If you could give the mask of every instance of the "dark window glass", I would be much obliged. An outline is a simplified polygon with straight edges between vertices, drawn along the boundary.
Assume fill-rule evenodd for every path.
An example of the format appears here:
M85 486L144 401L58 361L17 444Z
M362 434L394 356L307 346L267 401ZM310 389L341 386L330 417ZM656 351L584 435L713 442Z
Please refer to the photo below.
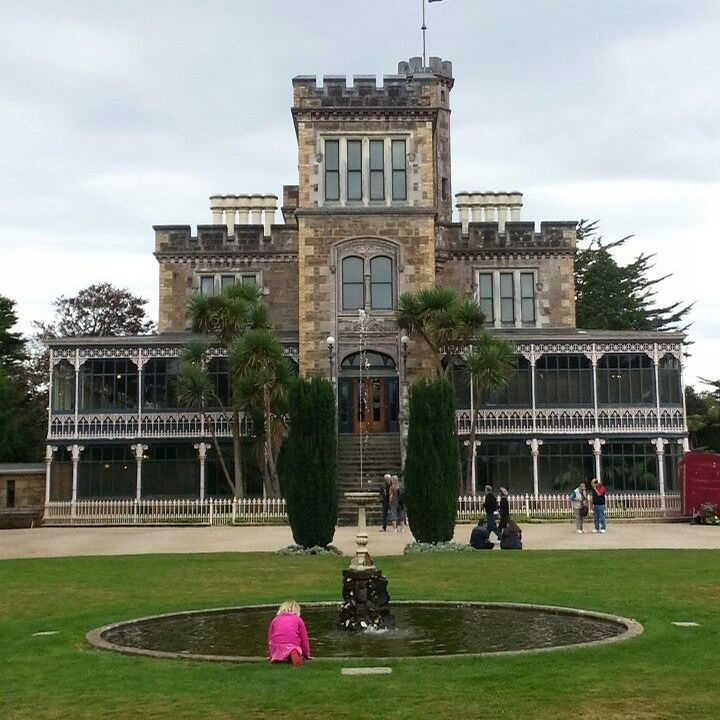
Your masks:
M210 275L205 275L200 277L200 293L207 296L212 296L215 294L214 283L214 276Z
M257 283L257 278L256 274L252 273L253 274L243 274L241 277L241 283L244 285L248 285L255 286Z
M654 447L648 442L607 442L602 451L602 472L604 484L611 490L622 492L658 492L657 470L657 455Z
M532 460L529 448L523 439L516 441L484 441L477 447L476 460L476 485L479 489L485 485L492 485L496 488L503 486L513 493L533 493L533 481Z
M347 200L362 200L362 141L358 140L347 140Z
M75 371L68 361L64 360L54 367L52 382L52 408L54 412L74 412L75 408Z
M441 180L441 199L444 201L448 199L448 178L444 177Z
M514 325L515 318L514 309L514 277L512 273L500 273L500 317L502 325Z
M371 286L371 308L376 310L381 309L392 309L393 305L392 260L389 257L379 256L371 259L370 264Z
M364 372L375 370L387 370L396 368L396 364L392 357L384 354L371 351L366 351L362 353L360 352L353 353L345 357L340 365L343 370L360 370L361 364Z
M236 281L235 275L221 275L221 291L223 291L230 287L234 285Z
M177 409L178 405L177 396L177 385L178 363L175 359L155 358L150 360L145 364L142 375L143 385L143 410L158 410Z
M676 491L679 489L678 474L678 463L683 455L681 445L671 441L665 448L664 460L665 466L664 478L666 491Z
M231 389L228 376L227 361L226 357L215 357L210 360L207 365L207 371L210 377L214 393L217 397L208 398L208 409L220 409L219 401L226 410L231 404Z
M672 356L667 355L661 359L658 370L659 379L660 401L662 405L682 405L681 367L679 360Z
M392 162L392 196L393 200L407 200L406 164L406 145L405 140L393 140L391 144Z
M15 508L15 480L7 480L6 491L6 508Z
M364 263L362 258L351 256L343 259L342 264L342 306L343 310L356 310L364 307Z
M370 178L370 200L384 200L385 196L384 185L384 141L380 140L370 140L369 145L370 156L369 160Z
M584 440L573 442L563 442L545 441L540 448L538 463L539 491L543 493L565 493L571 491L582 481L589 485L589 481L594 475L594 460L591 446Z
M528 360L522 356L516 354L515 361L515 367L509 378L506 386L498 393L485 393L476 403L477 407L496 407L512 406L528 408L532 406L531 387L531 368Z
M142 497L199 497L199 461L198 452L190 443L182 444L151 444L145 452L142 467Z
M138 396L138 375L136 365L127 359L96 359L85 362L80 371L80 381L81 411L86 412L101 410L129 411L137 410Z
M593 406L592 385L593 381L591 361L584 355L543 355L536 361L536 405L540 407L569 405L576 406Z
M339 140L325 140L325 199L329 201L336 201L340 199L339 170Z
M485 318L485 322L490 324L494 323L493 290L493 277L492 273L479 273L478 288L479 302Z
M455 405L456 409L470 409L470 383L469 376L463 366L454 365L452 371L452 380L454 393Z
M136 491L137 466L135 457L129 444L107 446L86 446L80 457L78 468L78 497L85 498L102 498L135 497Z
M598 384L598 403L605 405L620 405L624 404L637 405L655 404L654 372L652 362L646 354L612 354L604 355L598 362L597 372Z
M523 325L535 325L535 291L534 274L522 272L520 276L521 304L521 318Z

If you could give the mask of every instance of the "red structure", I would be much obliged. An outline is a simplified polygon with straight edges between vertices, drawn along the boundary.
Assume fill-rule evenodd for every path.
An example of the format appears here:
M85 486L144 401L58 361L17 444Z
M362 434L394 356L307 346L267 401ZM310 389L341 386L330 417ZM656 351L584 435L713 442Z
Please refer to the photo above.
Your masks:
M720 454L699 452L691 452L686 454L679 463L679 470L682 498L682 508L683 514L689 516L699 511L701 504L709 502L720 508Z

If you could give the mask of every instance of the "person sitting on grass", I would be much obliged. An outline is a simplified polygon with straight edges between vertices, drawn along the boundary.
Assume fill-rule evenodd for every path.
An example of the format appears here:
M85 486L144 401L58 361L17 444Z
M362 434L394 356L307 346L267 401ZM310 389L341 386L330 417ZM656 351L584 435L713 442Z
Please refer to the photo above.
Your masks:
M306 627L300 616L301 608L296 600L287 600L280 605L276 614L270 624L268 631L268 650L270 663L291 662L294 667L302 664L303 659L310 659L310 649Z
M514 520L510 519L502 532L500 546L501 549L506 550L513 549L522 550L522 531Z
M494 548L494 544L489 540L490 532L486 523L484 523L482 519L479 519L477 525L472 529L469 543L471 547L477 550L491 550Z

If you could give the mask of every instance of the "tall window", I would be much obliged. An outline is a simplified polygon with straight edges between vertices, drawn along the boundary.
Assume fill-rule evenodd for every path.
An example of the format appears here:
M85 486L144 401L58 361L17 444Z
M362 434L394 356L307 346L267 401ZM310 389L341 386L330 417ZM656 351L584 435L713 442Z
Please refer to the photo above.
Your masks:
M511 326L515 323L514 300L514 278L512 273L500 273L500 318L502 326Z
M177 385L178 363L176 359L154 358L145 363L142 374L143 390L143 410L157 410L174 409L178 408L177 393Z
M520 355L515 355L515 367L505 386L499 393L495 394L489 392L474 402L479 407L503 407L507 406L524 407L530 407L532 403L531 392L531 368L528 360Z
M75 408L75 371L68 361L63 360L54 368L52 384L52 408L54 412L74 412Z
M659 378L660 400L661 404L678 405L682 405L681 367L678 359L670 355L665 355L660 361L658 370Z
M232 286L236 283L236 279L235 275L221 275L221 292Z
M406 166L406 145L405 140L393 140L391 144L392 176L392 200L407 200Z
M383 310L392 309L393 305L392 262L391 258L384 256L378 256L371 259L370 264L371 300L371 309L378 310Z
M338 201L340 198L340 183L339 160L339 140L325 140L325 200L332 201Z
M362 140L347 140L347 200L362 201Z
M524 326L535 326L535 289L534 274L529 272L522 272L520 275L520 292L521 314L521 319Z
M207 296L213 296L215 293L215 279L214 275L201 275L200 278L200 293Z
M370 140L369 145L370 194L370 200L384 200L385 196L384 185L384 140Z
M136 366L130 361L126 359L93 359L83 364L80 373L80 381L81 411L109 410L122 411L137 410L138 394L138 374Z
M188 497L199 496L199 465L198 454L191 443L177 444L171 444L151 443L145 453L142 469L142 493L144 497L172 497L183 496Z
M227 363L227 358L223 357L214 357L207 363L207 371L213 386L213 390L223 407L226 409L231 405L231 389L229 381ZM209 409L220 409L216 398L209 399L208 406Z
M484 441L477 447L476 464L476 482L478 486L487 485L492 485L496 488L502 486L514 493L524 493L533 491L533 479L532 460L530 450L524 440L510 441Z
M657 466L657 455L652 445L647 442L607 442L603 449L602 456L602 471L604 484L611 490L620 491L658 491Z
M363 258L352 256L343 259L342 264L342 306L343 310L356 310L364 307L364 263Z
M582 481L588 482L594 475L594 462L592 450L586 440L567 442L546 441L541 448L538 458L539 492L546 493L570 492Z
M493 286L493 277L492 273L480 273L478 277L478 292L480 305L485 318L485 322L489 324L493 324L495 319L494 309Z
M599 360L597 369L598 387L598 403L606 405L637 404L655 404L655 393L652 361L646 354L611 354L605 355Z
M136 461L129 444L104 446L89 446L82 452L78 470L78 496L86 498L134 497L136 490Z
M536 405L541 406L584 405L588 406L593 404L592 389L593 382L591 361L583 355L542 355L536 362Z

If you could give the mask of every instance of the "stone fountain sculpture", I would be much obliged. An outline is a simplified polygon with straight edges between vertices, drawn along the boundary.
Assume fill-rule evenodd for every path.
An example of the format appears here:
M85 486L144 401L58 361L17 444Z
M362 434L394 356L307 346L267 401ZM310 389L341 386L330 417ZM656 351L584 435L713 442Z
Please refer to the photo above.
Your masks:
M381 630L393 627L395 623L389 607L390 599L387 589L387 580L379 569L375 567L367 549L368 539L366 520L366 508L378 502L378 492L363 489L363 457L364 451L363 422L361 426L360 451L360 491L349 492L344 495L348 500L358 507L358 518L355 555L349 567L343 571L343 583L342 587L343 601L340 611L339 624L341 628L353 631ZM365 335L367 316L364 310L359 310L360 328L360 343L361 357L360 368L361 412L364 419L367 408L363 379L363 372L365 368Z

